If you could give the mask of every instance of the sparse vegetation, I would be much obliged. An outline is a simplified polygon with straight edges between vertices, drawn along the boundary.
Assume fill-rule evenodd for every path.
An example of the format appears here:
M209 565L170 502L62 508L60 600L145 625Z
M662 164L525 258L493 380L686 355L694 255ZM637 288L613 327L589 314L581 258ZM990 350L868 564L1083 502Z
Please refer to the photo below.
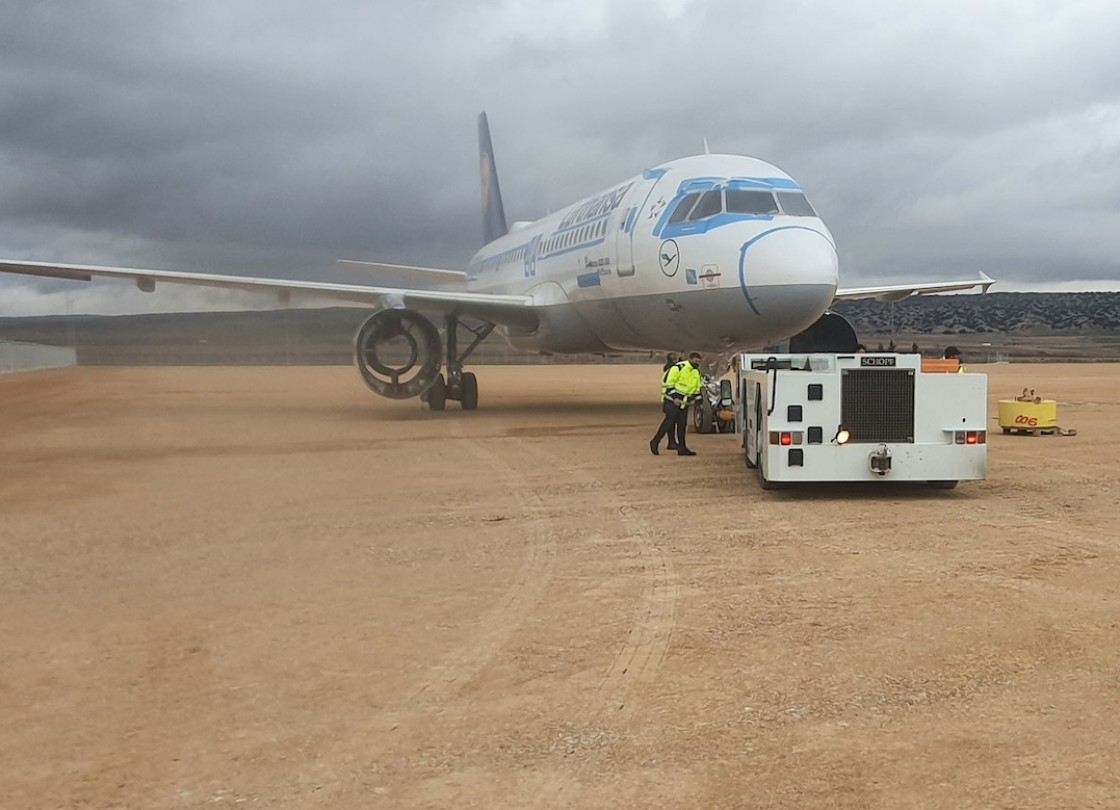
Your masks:
M265 311L189 313L109 317L99 316L0 318L0 339L76 346L81 364L219 365L315 365L352 363L352 338L370 311L356 307ZM872 301L841 302L834 310L851 320L863 342L879 351L910 350L936 357L949 342L962 348L967 362L978 363L1005 360L1120 360L1120 293L992 293L981 295L919 297L893 305ZM481 345L473 358L479 363L603 362L603 358L592 356L538 358L513 351L498 337L492 336ZM624 356L607 358L616 362L645 361L645 357Z

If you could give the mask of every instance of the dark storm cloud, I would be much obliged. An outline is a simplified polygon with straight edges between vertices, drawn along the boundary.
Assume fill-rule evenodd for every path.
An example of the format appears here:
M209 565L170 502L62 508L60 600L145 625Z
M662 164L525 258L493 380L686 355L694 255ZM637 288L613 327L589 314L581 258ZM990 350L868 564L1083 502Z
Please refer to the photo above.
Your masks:
M341 0L325 6L296 3L0 2L0 256L151 267L300 275L330 273L339 256L460 267L477 246L480 231L473 118L488 109L509 218L532 219L652 164L699 151L705 136L714 151L753 154L773 162L800 179L838 239L844 283L960 277L982 269L1011 284L1120 278L1120 60L1111 40L1120 18L1109 3L857 3L825 10L809 3L615 2L372 3ZM24 311L37 292L63 289L26 281L0 280L0 312ZM185 306L211 304L213 299L172 291Z

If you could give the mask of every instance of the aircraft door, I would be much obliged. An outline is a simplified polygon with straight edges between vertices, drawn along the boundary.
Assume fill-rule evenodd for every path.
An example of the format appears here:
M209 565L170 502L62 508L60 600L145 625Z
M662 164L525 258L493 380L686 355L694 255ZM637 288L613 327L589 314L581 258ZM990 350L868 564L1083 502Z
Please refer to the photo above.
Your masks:
M622 278L632 277L635 273L633 257L632 230L638 212L637 204L632 204L621 210L615 229L616 239L615 252L617 264L617 277Z
M526 249L524 257L524 278L534 278L537 274L537 260L539 248L542 240L542 236L537 234L530 242Z
M655 198L653 193L665 170L647 170L626 196L615 227L616 241L617 276L624 279L635 275L637 271L634 252L635 239L640 237L639 231L652 230L652 226L650 206Z

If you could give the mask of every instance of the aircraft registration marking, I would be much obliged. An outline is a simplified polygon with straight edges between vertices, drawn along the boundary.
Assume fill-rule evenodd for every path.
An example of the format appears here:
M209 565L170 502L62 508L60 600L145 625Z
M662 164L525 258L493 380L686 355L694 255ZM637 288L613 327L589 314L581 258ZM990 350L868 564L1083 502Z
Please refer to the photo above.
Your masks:
M720 288L720 278L722 274L718 270L718 265L704 265L699 275L699 279L703 288L707 289Z

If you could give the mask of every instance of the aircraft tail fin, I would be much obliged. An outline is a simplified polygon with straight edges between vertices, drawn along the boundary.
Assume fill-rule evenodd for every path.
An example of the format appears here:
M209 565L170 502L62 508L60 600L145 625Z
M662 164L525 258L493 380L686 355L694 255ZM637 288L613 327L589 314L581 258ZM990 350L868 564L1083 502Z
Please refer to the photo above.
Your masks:
M508 233L508 229L499 185L486 112L481 112L478 119L479 150L483 215L483 227L484 245Z

